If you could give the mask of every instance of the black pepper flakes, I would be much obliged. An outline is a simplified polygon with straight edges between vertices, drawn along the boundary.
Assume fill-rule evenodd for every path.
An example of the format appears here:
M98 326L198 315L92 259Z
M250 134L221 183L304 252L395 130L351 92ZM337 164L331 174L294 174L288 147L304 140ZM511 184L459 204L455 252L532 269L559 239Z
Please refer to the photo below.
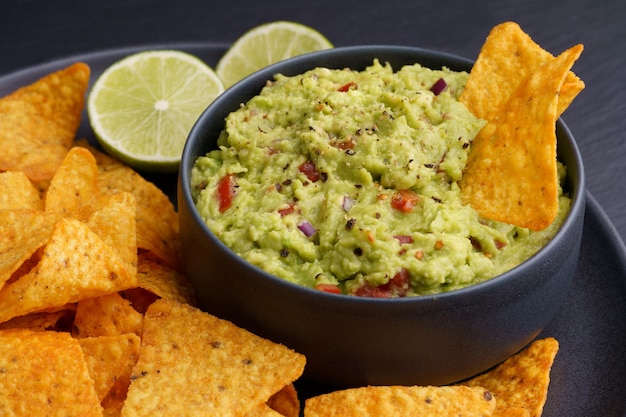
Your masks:
M289 256L289 250L285 248L283 248L282 250L281 248L280 255L281 257L285 258Z
M252 359L248 358L246 358L242 360L242 363L245 365L251 365L253 363Z
M352 218L351 217L346 223L345 227L348 231L353 229L353 228L356 223L356 219Z
M221 346L221 342L219 341L213 341L210 343L211 347L216 348L220 348Z
M138 374L135 374L131 375L131 380L136 380L140 378L142 378L148 375L148 373L147 371L143 371Z
M363 249L360 247L356 247L358 248L355 248L353 252L354 254L354 255L358 256L362 256L363 254Z

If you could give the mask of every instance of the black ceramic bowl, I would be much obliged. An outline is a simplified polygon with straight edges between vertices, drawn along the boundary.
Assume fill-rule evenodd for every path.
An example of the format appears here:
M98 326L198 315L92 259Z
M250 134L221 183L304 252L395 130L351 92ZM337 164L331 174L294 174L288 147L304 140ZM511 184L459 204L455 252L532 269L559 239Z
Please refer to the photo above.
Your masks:
M190 133L181 162L178 197L181 235L185 265L202 309L246 328L255 333L291 347L307 356L305 379L340 387L374 384L447 384L472 376L500 362L526 345L548 324L563 302L577 266L585 206L585 184L582 160L573 137L562 120L557 121L558 155L568 168L566 188L573 200L570 212L555 237L533 257L511 271L478 285L438 295L399 299L374 299L330 294L289 283L273 276L244 261L214 236L197 213L190 191L190 173L196 158L214 148L226 116L256 94L275 73L295 75L316 67L365 69L375 58L388 62L396 69L405 64L419 63L430 68L448 67L455 70L470 70L473 61L447 54L409 47L383 46L358 46L337 48L293 58L263 69L232 87L215 100L201 116Z

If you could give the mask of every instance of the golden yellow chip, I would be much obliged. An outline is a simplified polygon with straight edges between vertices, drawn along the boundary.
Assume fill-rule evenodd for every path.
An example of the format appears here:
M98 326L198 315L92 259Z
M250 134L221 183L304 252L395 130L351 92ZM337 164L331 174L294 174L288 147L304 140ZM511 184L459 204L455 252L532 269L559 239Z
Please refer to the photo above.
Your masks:
M66 156L57 170L51 180L45 196L45 210L51 212L55 212L69 213L78 211L82 208L88 206L96 206L98 199L98 183L97 179L98 171L95 159L91 153L86 149L81 147L75 147L70 149Z
M260 404L244 415L244 417L281 417L284 415L264 404Z
M87 221L87 225L110 247L113 249L124 263L130 274L136 274L137 270L136 217L136 202L135 198L131 193L121 192L111 196L105 204L92 214Z
M486 417L492 416L496 406L496 400L486 389L478 387L456 386L437 387L431 386L367 386L336 391L310 398L305 401L304 417L377 417L381 416L392 417L408 416L419 417L439 417L443 416Z
M20 171L7 171L5 172L0 172L0 210L11 209L24 209L43 210L43 202L39 191L25 174Z
M122 261L102 240L83 223L75 219L63 218L57 222L39 263L29 272L18 279L5 285L0 292L0 323L17 316L61 306L83 299L111 293L136 286L136 275L130 275Z
M37 183L49 180L63 160L75 137L80 121L90 74L90 68L85 63L77 63L53 73L0 99L0 150L0 171L15 170L23 171L30 179Z
M73 329L73 335L78 338L104 336L116 336L124 334L132 333L140 336L143 324L143 315L138 312L133 308L128 300L126 300L117 293L114 293L101 296L79 300L76 310Z
M559 91L566 75L583 50L582 45L577 45L564 52L556 58L548 61L521 83L511 95L499 114L482 129L473 141L460 185L463 200L477 211L481 217L513 224L533 230L541 230L551 224L558 212L558 176L557 171L555 126Z
M168 265L164 264L157 258L147 253L140 253L139 258L138 269L137 273L138 287L143 289L152 293L160 298L170 298L182 303L195 304L195 298L193 289L187 277Z
M545 338L533 342L524 350L508 359L494 369L463 383L468 386L479 386L488 389L497 398L499 410L522 408L528 410L531 416L540 416L546 401L550 379L550 372L559 348L558 341L552 338Z
M36 253L38 249L44 246L50 237L58 216L49 214L36 210L0 210L0 290L15 272Z
M129 381L132 368L136 362L138 355L140 343L140 338L134 334L125 334L117 336L108 336L84 338L79 339L80 345L83 351L90 374L94 382L95 389L99 402L103 401L118 379L126 377Z
M137 202L137 248L152 252L164 262L182 272L178 223L178 215L171 201L156 185L146 180L134 170L111 157L91 147L83 141L80 145L89 148L96 158L99 169L99 185L102 195L107 196L123 191L132 193L135 197Z
M295 388L293 384L289 384L279 391L271 396L267 403L268 406L282 415L286 417L298 417L300 414L300 402Z
M15 416L53 416L102 417L102 410L79 343L67 333L45 331L13 330L1 330L0 336L0 410L2 415Z
M144 326L138 363L133 370L132 380L122 412L122 417L188 415L198 414L227 417L244 415L267 401L270 396L295 380L303 373L305 357L286 347L262 338L232 324L185 304L167 299L159 299L149 307L144 319Z
M490 121L499 114L510 96L524 80L534 73L545 63L553 59L553 55L534 42L528 34L523 31L516 22L505 22L494 27L486 39L474 64L466 85L459 99L475 116ZM557 118L564 111L584 87L584 83L572 72L569 70L559 91Z
M124 370L123 374L118 377L101 404L103 407L103 417L116 417L120 416L122 407L127 395L131 380L132 369L138 358L138 351L136 356L134 355L129 359L127 368Z
M493 416L494 417L531 417L529 410L523 408L517 407L511 407L509 408L501 409L497 408ZM534 416L537 417L539 416Z

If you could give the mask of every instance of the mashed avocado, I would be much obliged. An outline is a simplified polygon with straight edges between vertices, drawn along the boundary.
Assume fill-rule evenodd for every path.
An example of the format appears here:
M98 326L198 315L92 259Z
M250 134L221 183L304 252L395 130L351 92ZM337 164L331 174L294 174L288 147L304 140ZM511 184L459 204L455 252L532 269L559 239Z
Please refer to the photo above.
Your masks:
M405 66L397 71L376 61L362 72L317 68L295 77L278 76L255 97L227 117L225 128L218 140L219 148L198 159L192 171L193 194L197 207L210 229L231 249L251 263L285 280L326 291L373 297L395 297L439 293L481 282L512 268L535 253L555 233L569 207L569 199L561 197L561 212L554 224L540 233L480 218L470 206L462 205L458 186L472 141L485 122L474 117L457 99L469 74L446 69L432 70L419 65Z

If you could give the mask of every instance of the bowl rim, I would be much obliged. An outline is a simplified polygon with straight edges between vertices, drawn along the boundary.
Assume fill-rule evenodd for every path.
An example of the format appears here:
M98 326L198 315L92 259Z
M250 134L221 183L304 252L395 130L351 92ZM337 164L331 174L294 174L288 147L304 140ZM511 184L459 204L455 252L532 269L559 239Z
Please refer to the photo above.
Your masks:
M551 253L577 220L575 214L585 209L586 183L584 164L580 150L572 133L561 117L556 122L557 140L569 143L576 168L577 188L570 190L571 206L561 225L553 237L534 254L520 264L505 272L487 280L461 288L439 293L396 298L380 298L360 297L324 292L282 279L244 260L218 238L210 229L199 214L191 195L191 170L195 161L201 154L195 154L193 146L201 135L203 121L212 117L214 112L222 106L230 108L223 116L233 111L241 101L233 100L242 95L247 97L246 101L253 97L248 94L242 94L240 90L249 89L249 84L257 84L256 93L277 73L295 75L320 65L308 65L321 59L334 58L347 54L368 54L372 61L381 50L386 54L407 54L415 57L415 63L421 63L426 60L449 61L451 67L464 67L468 72L475 61L468 58L443 51L439 51L411 46L375 44L371 45L344 46L308 53L284 60L266 67L244 78L226 90L206 107L191 129L184 147L179 170L178 188L179 200L183 198L194 222L224 253L254 270L261 278L286 291L296 291L302 295L330 300L341 303L360 304L366 306L387 304L397 306L408 304L424 304L452 299L463 299L476 296L500 286L514 276L524 273L531 263L540 262ZM293 68L305 68L298 71ZM284 71L285 67L291 71Z

